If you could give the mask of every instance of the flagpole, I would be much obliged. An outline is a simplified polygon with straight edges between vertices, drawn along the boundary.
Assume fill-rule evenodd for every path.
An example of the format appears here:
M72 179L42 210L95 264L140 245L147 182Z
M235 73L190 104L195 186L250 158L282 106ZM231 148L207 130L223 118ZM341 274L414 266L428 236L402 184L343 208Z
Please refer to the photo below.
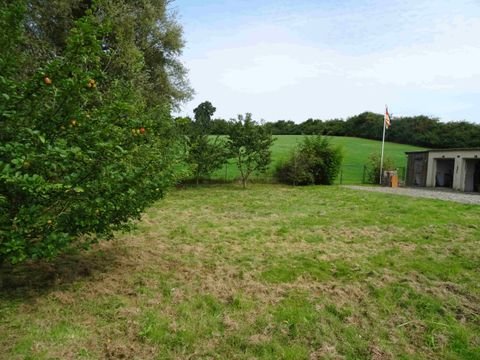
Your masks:
M379 184L382 185L383 170L384 152L385 137L386 131L386 120L384 115L384 124L383 129L382 146L381 156L380 173L380 177Z

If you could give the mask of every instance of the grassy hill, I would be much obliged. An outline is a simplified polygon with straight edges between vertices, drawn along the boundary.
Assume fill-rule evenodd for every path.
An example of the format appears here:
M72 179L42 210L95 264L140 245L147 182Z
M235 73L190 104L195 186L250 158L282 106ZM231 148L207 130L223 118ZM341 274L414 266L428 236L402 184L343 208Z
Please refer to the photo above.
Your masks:
M380 153L381 149L381 142L379 141L358 138L346 137L329 137L333 144L341 146L344 152L344 159L342 169L342 183L360 183L363 177L364 166L367 162L371 153ZM295 146L302 141L304 135L282 135L276 136L276 140L272 148L272 156L273 160L269 172L264 176L258 176L257 178L263 179L272 177L273 170L278 162L287 158L290 153ZM385 142L385 156L390 157L395 163L397 167L402 168L406 167L406 159L405 152L410 151L421 150L422 148L409 145L400 144ZM214 179L230 181L238 177L239 173L237 168L232 160L226 167L216 172L212 177ZM336 182L341 182L339 178Z

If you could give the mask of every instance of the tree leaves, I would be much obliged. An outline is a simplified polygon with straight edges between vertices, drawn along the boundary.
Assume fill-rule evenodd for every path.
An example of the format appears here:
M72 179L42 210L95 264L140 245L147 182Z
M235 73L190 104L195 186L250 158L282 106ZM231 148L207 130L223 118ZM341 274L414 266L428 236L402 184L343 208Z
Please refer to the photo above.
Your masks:
M121 41L122 32L113 34L109 17L100 22L98 11L95 15L84 12L72 14L76 19L66 18L54 8L55 24L36 24L41 27L50 25L62 32L58 37L48 31L28 40L38 42L27 48L20 40L32 14L27 12L15 26L6 28L0 38L6 46L0 54L0 66L3 71L0 86L0 101L0 261L19 262L29 259L52 258L68 248L82 242L86 235L107 238L112 236L113 231L127 227L131 221L138 218L143 209L162 197L171 184L177 180L183 154L170 114L171 106L161 94L156 101L147 102L145 98L146 71L143 51L133 48L138 56L121 65L124 72L115 71L107 65L120 59L102 50L103 39L115 36L119 46L136 46ZM53 56L44 54L34 61L26 58L27 51L53 52ZM8 18L12 8L1 5L0 20ZM49 7L48 2L39 2L27 11L40 11L39 6ZM68 8L79 4L75 1L64 5ZM134 135L132 129L146 129ZM11 54L15 54L16 63L11 58Z
M271 161L271 153L270 148L274 140L271 134L265 125L259 124L253 120L251 114L247 113L245 116L239 115L238 120L233 122L229 129L228 147L231 155L235 160L240 171L242 180L242 184L245 189L249 178L253 172L265 172Z

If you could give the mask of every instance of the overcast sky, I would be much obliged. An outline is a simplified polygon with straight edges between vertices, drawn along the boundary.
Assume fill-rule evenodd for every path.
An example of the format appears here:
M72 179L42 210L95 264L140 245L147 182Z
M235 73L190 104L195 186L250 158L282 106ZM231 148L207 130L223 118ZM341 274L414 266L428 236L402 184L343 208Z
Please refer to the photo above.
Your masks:
M189 71L189 77L196 94L193 100L182 108L180 115L192 115L192 110L200 103L209 99L217 109L215 116L229 119L241 113L252 112L255 119L271 121L282 119L301 122L309 118L344 118L366 111L383 112L385 103L394 115L432 115L444 121L457 120L480 122L480 0L330 0L290 0L176 0L172 5L183 27L186 44L182 58Z

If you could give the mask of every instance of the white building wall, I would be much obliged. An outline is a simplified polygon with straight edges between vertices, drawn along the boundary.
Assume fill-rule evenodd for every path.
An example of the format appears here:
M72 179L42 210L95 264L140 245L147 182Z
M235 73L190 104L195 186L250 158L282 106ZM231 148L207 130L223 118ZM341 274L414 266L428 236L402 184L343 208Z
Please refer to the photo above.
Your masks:
M454 190L465 191L465 182L467 170L465 159L480 159L480 150L470 150L448 151L436 151L434 150L429 152L426 187L435 187L435 181L437 169L436 159L454 159L455 161L454 167L453 188Z

